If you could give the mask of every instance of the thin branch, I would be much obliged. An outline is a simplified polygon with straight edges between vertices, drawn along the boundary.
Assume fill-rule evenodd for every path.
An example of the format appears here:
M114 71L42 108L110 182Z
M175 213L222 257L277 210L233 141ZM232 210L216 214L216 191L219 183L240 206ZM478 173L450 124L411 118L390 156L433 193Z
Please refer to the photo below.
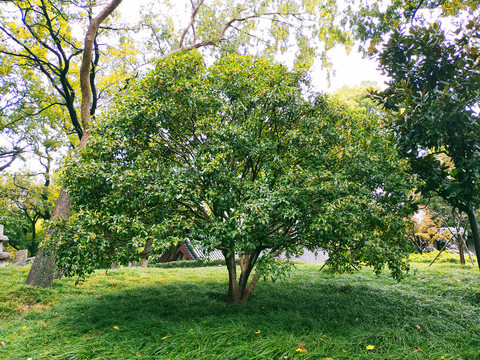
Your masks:
M13 152L13 154L10 160L5 164L1 166L0 167L0 171L1 171L9 167L19 155L23 152L26 147L19 149L16 151L11 151L10 154L9 153L2 154L2 156L0 158L8 156L12 154ZM5 154L9 154L7 155Z

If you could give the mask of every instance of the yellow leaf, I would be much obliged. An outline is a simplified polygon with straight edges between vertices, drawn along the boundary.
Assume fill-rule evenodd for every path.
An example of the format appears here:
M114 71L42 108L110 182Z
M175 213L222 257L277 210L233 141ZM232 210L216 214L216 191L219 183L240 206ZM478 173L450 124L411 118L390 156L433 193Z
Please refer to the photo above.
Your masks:
M375 346L371 345L367 345L366 348L366 350L371 351L376 350Z
M119 326L115 326L113 327L115 330L119 330L120 329Z
M172 334L168 334L161 339L162 340L164 340L170 337L171 335Z
M260 334L261 332L262 331L259 330L255 331L255 334Z

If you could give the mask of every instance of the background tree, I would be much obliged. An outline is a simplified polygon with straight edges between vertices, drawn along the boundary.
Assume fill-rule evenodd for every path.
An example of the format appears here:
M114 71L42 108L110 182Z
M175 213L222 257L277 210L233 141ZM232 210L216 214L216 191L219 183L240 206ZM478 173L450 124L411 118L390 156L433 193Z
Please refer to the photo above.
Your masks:
M57 194L55 187L42 184L37 182L35 174L22 174L18 173L14 175L6 175L2 176L2 182L0 185L0 194L2 198L1 215L1 221L7 228L10 243L18 249L27 248L32 257L36 254L39 242L39 238L37 232L40 221L44 221L50 219L53 207Z
M479 69L479 48L480 26L476 19L472 19L448 38L438 23L427 28L413 27L406 31L396 31L379 56L381 67L391 78L385 91L377 93L377 97L388 111L389 126L394 136L399 152L409 160L412 172L419 175L424 181L420 189L424 196L439 195L454 208L460 210L468 215L474 241L476 253L480 255L480 238L475 211L479 201L479 152L480 134L478 113L480 76Z
M479 0L397 0L388 2L378 1L366 2L355 0L348 3L345 10L353 33L355 33L360 41L361 47L367 50L366 46L370 45L370 51L374 48L376 44L381 44L387 41L394 30L404 26L414 25L419 26L427 26L441 18L443 22L455 24L466 14L476 17L479 15Z
M164 251L165 246L189 237L207 250L219 249L224 255L229 273L229 302L246 302L261 275L267 275L280 251L295 252L304 248L315 249L321 246L330 252L329 264L336 270L352 269L364 262L379 272L386 263L398 279L405 266L402 260L406 246L403 218L410 210L405 192L411 185L403 170L403 164L378 130L378 123L364 113L350 113L331 106L322 98L311 94L305 100L302 87L308 85L302 75L259 58L229 56L207 69L199 55L182 54L164 60L143 80L132 86L128 95L120 99L106 118L98 122L88 147L81 150L80 157L69 162L64 179L76 213L68 220L57 223L58 230L50 244L64 273L81 275L102 266L137 259L146 238L152 237L157 252ZM235 266L235 256L240 256L240 275Z
M440 233L440 229L442 226L441 220L436 216L431 214L428 208L420 207L419 211L415 214L411 229L411 230L408 234L409 238L416 249L415 250L422 254L426 249L428 247L434 246L434 243L439 240L445 240L444 236Z
M365 111L372 113L380 110L380 106L370 97L370 92L375 90L379 90L378 85L374 82L362 82L360 86L350 87L346 85L336 91L329 96L334 99L340 103L350 107L354 110L361 111Z
M56 135L48 125L48 121L43 122L39 117L38 132L30 134L34 137L29 149L30 157L34 157L41 166L36 173L29 171L17 171L13 174L6 173L0 176L1 183L0 188L0 222L6 226L5 230L11 244L18 249L28 248L32 257L36 254L39 240L44 232L38 233L39 224L46 220L50 219L51 213L58 191L57 187L52 178L55 160L54 155L58 148L62 146L62 141L52 136Z

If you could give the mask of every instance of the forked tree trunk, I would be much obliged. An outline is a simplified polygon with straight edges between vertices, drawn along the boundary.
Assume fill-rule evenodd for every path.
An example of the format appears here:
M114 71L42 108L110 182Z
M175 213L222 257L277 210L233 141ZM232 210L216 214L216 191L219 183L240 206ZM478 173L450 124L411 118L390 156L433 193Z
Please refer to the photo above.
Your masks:
M80 83L82 95L81 106L81 116L83 127L83 135L78 148L83 148L89 136L90 112L89 110L92 97L90 85L90 70L92 58L92 54L95 38L100 25L120 4L123 0L113 0L103 9L99 15L92 19L87 31L84 42L84 49L80 71ZM40 249L31 268L25 284L42 287L51 287L55 278L56 270L54 259L50 256L44 256L42 250ZM62 189L56 203L54 211L52 214L52 219L57 217L68 218L70 207L70 200L68 194ZM50 237L52 232L48 229L45 234L44 241Z
M254 250L254 251L243 254L240 259L240 277L237 283L237 270L235 260L235 256L231 255L224 251L223 253L225 258L229 276L229 284L227 301L230 303L243 303L247 301L258 281L259 275L255 274L249 284L249 278L259 256L260 252L259 250Z
M475 251L477 258L477 263L480 270L480 263L479 259L480 255L480 236L478 224L476 218L475 210L474 209L472 205L471 204L468 206L467 213L471 229L474 242Z

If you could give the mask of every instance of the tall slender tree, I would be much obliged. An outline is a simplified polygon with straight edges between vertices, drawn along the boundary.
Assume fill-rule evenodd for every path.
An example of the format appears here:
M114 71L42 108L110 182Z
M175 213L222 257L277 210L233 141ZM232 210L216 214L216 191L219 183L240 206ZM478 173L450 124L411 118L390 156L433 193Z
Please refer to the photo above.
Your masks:
M120 4L123 0L114 0L104 8L97 16L91 19L84 41L84 48L80 70L80 82L82 94L81 109L81 122L83 126L83 131L77 135L82 137L79 145L80 149L84 146L89 136L89 129L91 117L91 104L92 98L90 69L91 71L92 54L98 30L101 24ZM51 287L55 274L55 264L53 258L48 256L44 256L41 250L35 260L27 277L26 284L44 287ZM70 201L68 194L62 189L56 203L52 214L52 218L64 218L68 217ZM51 235L52 229L46 232L47 237Z

